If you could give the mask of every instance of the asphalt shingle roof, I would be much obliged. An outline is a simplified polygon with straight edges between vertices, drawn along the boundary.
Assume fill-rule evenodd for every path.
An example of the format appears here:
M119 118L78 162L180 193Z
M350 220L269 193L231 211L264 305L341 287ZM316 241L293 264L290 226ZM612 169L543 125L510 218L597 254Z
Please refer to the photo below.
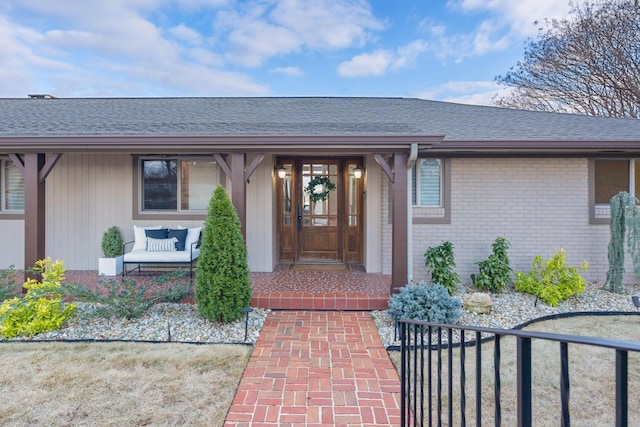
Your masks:
M361 136L408 135L444 135L447 141L640 141L640 120L596 117L567 114L537 112L405 98L310 98L110 98L0 99L0 137L29 136L106 136L139 135L143 136L256 135L338 135Z

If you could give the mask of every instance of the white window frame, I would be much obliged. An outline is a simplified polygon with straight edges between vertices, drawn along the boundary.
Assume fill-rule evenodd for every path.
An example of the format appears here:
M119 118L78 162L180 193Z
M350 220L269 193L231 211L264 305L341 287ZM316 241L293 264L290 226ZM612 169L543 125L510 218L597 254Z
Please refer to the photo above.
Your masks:
M181 208L182 202L181 198L182 192L182 163L185 161L208 161L218 164L214 159L209 157L189 156L172 156L166 157L144 156L138 158L137 163L138 199L138 214L144 215L163 214L194 215L201 215L207 213L208 205L201 209L188 209L186 210ZM177 165L176 194L176 209L144 209L144 174L143 161L176 161Z
M418 158L413 167L412 174L412 180L411 184L412 188L412 206L415 207L442 208L444 205L444 160L440 158ZM420 170L422 166L422 161L439 160L439 166L439 204L435 205L421 204L420 196L422 183L420 178L421 176ZM416 203L414 205L413 201L414 195ZM414 182L413 176L415 176L415 180Z

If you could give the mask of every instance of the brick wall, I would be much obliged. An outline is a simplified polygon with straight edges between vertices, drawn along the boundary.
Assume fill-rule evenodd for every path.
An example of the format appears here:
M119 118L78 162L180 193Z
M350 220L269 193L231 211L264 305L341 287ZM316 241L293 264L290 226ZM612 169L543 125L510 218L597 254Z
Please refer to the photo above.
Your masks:
M584 275L587 280L603 282L608 268L607 247L609 240L609 225L589 225L587 159L492 158L488 159L451 159L451 224L413 224L413 252L414 280L427 279L427 274L423 254L428 247L437 245L446 239L454 243L458 274L463 282L470 282L470 274L478 271L475 262L486 259L491 251L491 245L496 237L505 237L511 244L509 255L515 271L528 271L533 257L538 254L548 259L559 248L566 249L570 265L576 265L587 259L591 267ZM384 182L383 199L384 213L384 272L390 272L391 262L388 182Z

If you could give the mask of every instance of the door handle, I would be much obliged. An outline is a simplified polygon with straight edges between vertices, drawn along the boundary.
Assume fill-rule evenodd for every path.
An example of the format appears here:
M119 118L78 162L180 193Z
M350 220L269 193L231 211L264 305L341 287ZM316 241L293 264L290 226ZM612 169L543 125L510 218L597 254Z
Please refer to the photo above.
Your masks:
M298 207L298 228L301 229L302 225L302 209L299 205Z

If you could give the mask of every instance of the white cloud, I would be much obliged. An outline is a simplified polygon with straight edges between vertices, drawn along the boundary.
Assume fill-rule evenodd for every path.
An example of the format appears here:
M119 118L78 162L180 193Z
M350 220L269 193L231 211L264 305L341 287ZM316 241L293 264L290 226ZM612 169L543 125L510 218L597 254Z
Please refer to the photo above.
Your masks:
M202 44L203 40L202 35L198 32L194 30L183 24L172 27L170 30L171 35L175 38L186 43L194 46L198 46Z
M302 70L298 67L294 67L290 66L291 67L278 67L273 69L272 71L276 73L283 74L288 76L292 76L296 77L298 76L302 76L303 74Z
M361 54L354 57L350 60L344 62L339 65L337 70L339 75L346 77L377 76L385 74L393 60L393 53L388 50L379 50L374 52Z
M384 28L384 24L375 18L367 2L362 0L318 0L313 2L300 0L278 0L269 5L259 2L250 2L239 10L225 11L218 15L217 24L229 30L229 45L227 58L231 61L247 66L259 66L271 57L298 52L303 48L322 51L363 46L366 41L373 37L373 32Z
M498 94L503 95L507 93L509 89L490 81L450 81L432 88L419 92L414 95L419 98L475 105L493 105L492 99Z
M212 38L206 38L196 30L183 24L172 24L162 19L153 22L147 17L161 12L168 0L86 0L79 2L72 0L9 0L15 3L9 8L0 8L0 96L21 96L33 92L44 92L62 96L112 96L125 94L131 96L191 94L196 95L265 95L270 93L269 88L253 81L248 75L222 69L225 65L223 57L209 48ZM192 1L190 6L218 5L226 3L219 1ZM164 29L160 23L168 24Z
M406 45L399 47L395 52L390 50L382 49L369 53L365 53L354 56L351 60L341 63L337 69L338 74L344 77L378 76L386 74L391 69L396 70L413 65L420 55L429 49L424 40L415 40Z

